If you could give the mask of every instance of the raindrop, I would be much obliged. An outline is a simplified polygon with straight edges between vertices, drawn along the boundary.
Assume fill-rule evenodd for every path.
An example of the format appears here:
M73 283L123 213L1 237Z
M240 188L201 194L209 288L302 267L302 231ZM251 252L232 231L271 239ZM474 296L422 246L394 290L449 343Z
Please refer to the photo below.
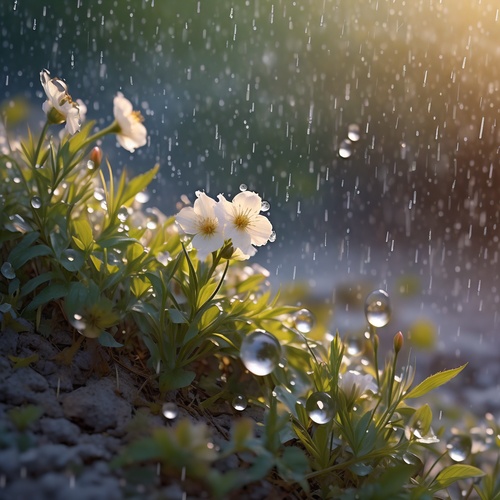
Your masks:
M75 329L81 333L86 330L86 323L82 315L75 313L72 317L68 318L70 323Z
M151 230L153 230L157 228L159 222L159 218L157 214L151 209L146 209L147 218L146 227Z
M103 189L101 188L96 188L94 191L94 198L98 201L103 201L105 198L105 194Z
M239 188L241 192L247 191L248 188L246 184L240 184Z
M168 402L163 404L162 408L162 412L165 418L169 420L172 420L178 417L178 408L176 404L172 402Z
M411 453L407 452L403 454L403 460L406 464L417 467L417 470L421 470L423 467L423 463L419 457Z
M355 124L351 124L348 128L348 139L353 142L359 141L360 137L360 129L359 125Z
M340 144L338 153L341 158L345 158L345 159L349 158L352 154L352 142L348 139L344 139Z
M265 376L272 372L279 363L281 355L281 347L279 341L271 334L262 330L256 330L245 337L241 345L240 353L241 359L247 369L252 373L259 376Z
M148 202L150 198L148 193L144 192L139 192L135 197L135 201L141 204L147 203Z
M269 242L271 242L271 243L276 241L276 232L274 231L272 231L270 236L269 237Z
M294 316L294 325L297 331L303 334L309 334L313 328L315 322L315 318L312 312L307 309L303 308L297 312Z
M31 200L31 205L34 209L38 209L41 208L42 204L40 197L36 196L33 196Z
M351 356L358 356L356 355L362 354L361 353L363 349L363 342L361 339L357 338L353 338L348 341L347 348L347 353Z
M87 163L87 168L89 171L93 171L95 169L95 165L94 161L90 160L88 160Z
M269 210L270 208L270 204L269 202L264 200L261 204L261 211L265 212Z
M306 410L312 421L318 424L325 424L332 420L335 414L335 408L334 403L330 395L324 392L315 392L309 396L306 402Z
M379 289L370 293L367 298L365 304L365 313L368 323L375 328L386 326L390 320L391 311L389 294L383 290Z
M472 441L470 436L457 434L452 436L447 443L447 448L450 458L456 462L463 462L468 457L471 452L472 446Z
M234 409L238 411L242 411L246 409L248 404L247 398L243 395L237 395L233 398L232 403L232 405Z
M2 275L6 278L10 280L16 278L16 275L12 265L10 262L4 262L1 267L0 270Z

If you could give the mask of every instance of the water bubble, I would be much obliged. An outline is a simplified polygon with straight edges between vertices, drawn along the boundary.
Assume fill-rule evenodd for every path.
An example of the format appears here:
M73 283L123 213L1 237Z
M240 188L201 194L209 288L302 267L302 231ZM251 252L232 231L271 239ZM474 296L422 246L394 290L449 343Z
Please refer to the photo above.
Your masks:
M312 312L307 309L303 308L298 311L294 316L293 321L294 319L294 325L298 332L303 333L301 334L306 334L310 333L313 328L315 322L315 318Z
M162 413L166 419L171 420L177 418L178 414L178 408L176 404L172 402L167 402L163 404L162 409Z
M348 139L344 139L340 144L338 153L341 158L345 158L345 159L349 158L352 154L352 142Z
M450 458L456 462L463 462L468 457L471 452L472 446L472 441L470 436L457 434L452 436L447 443L447 448Z
M306 402L306 410L312 421L318 424L325 424L332 420L335 414L335 405L330 395L324 392L315 392L309 396Z
M281 355L281 347L279 341L271 334L262 330L256 330L245 337L241 345L240 353L241 359L247 369L252 373L259 376L263 376L267 375L273 371L279 363Z
M270 236L269 237L269 242L275 242L276 240L276 232L274 231L272 231Z
M243 184L240 184L239 188L241 192L247 191L248 188L247 185L242 183Z
M149 201L150 197L148 193L144 192L139 192L135 197L135 201L141 204L147 203Z
M263 200L261 204L261 211L265 212L269 210L270 208L270 203L268 201L264 200Z
M1 274L7 279L11 280L17 277L16 276L16 275L12 265L10 262L4 262L1 267L0 270Z
M102 201L106 198L105 197L104 189L100 188L95 188L94 193L94 198L98 201Z
M348 340L347 347L347 353L351 356L356 356L360 354L363 350L363 340L358 338L353 338Z
M233 398L232 403L232 405L234 409L238 411L242 411L246 409L248 404L248 402L247 398L243 395L237 395Z
M128 211L127 207L122 206L118 211L117 213L117 217L120 222L125 222L127 219L129 214Z
M355 124L350 124L348 127L348 139L353 142L359 141L360 137L360 129L359 125Z
M370 293L365 302L365 315L369 324L374 327L382 327L388 324L390 320L391 312L390 301L388 293L380 289Z
M32 197L30 202L31 206L35 209L37 209L41 208L42 204L41 198L37 196L33 196L35 197Z

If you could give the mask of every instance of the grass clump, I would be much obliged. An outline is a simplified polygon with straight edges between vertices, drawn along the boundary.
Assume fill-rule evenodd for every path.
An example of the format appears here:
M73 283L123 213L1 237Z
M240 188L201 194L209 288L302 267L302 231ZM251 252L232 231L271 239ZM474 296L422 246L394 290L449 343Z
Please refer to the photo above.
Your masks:
M40 333L49 337L56 323L64 323L74 331L74 344L61 353L59 361L69 363L79 347L112 353L111 358L132 369L148 370L150 407L159 412L168 396L170 404L194 393L194 411L208 416L219 401L231 402L236 411L244 411L247 405L260 409L263 419L235 418L227 441L214 446L208 426L182 419L173 425L151 430L133 441L114 462L117 467L141 469L160 462L166 482L174 469L199 480L217 499L264 478L296 498L310 496L325 498L390 498L411 499L452 498L457 491L466 491L465 497L500 498L500 486L495 478L498 465L485 474L483 462L464 433L447 436L444 425L437 430L429 404L414 405L430 392L458 375L464 366L440 372L415 385L413 365L399 361L405 337L398 332L386 361L379 367L379 345L376 329L388 314L388 295L382 291L373 292L366 311L370 329L357 353L349 353L339 333L321 341L308 338L314 317L307 309L284 305L269 290L266 270L244 262L275 236L258 194L244 191L229 201L221 194L216 200L198 191L194 205L185 204L174 218L153 209L144 209L138 200L160 167L130 178L125 168L117 178L98 143L106 135L115 134L121 146L130 151L147 143L141 116L120 93L114 100L115 121L100 131L91 120L83 125L84 106L71 99L65 83L42 71L42 84L48 97L43 107L47 119L38 136L31 133L18 143L4 132L0 162L0 310L2 326L22 329L22 319L32 321ZM498 454L498 443L489 441L486 451ZM66 123L66 130L54 135L54 125ZM227 469L230 458L235 456L240 466Z

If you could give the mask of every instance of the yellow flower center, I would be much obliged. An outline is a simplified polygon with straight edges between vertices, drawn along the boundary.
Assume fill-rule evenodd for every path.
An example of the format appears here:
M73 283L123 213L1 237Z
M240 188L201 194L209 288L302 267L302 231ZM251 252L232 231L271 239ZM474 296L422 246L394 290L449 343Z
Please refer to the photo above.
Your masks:
M234 219L233 223L237 230L241 231L245 231L250 224L251 223L251 219L250 218L247 214L243 213L238 213Z
M208 237L213 236L216 232L218 225L217 219L215 218L211 218L207 217L202 219L199 223L199 233L205 237Z
M131 115L132 120L138 123L141 123L145 120L140 112L141 111L132 111L130 117Z

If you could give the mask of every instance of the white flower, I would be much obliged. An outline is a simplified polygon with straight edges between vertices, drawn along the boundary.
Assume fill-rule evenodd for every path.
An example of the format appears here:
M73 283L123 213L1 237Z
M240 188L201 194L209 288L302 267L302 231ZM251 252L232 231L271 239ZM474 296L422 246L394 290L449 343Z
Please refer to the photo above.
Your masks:
M118 142L122 147L132 153L135 149L145 145L147 141L147 131L143 123L143 117L139 111L134 111L131 102L125 98L121 92L118 92L113 102L114 105L113 110L114 116L119 128L117 135Z
M185 207L176 215L176 221L185 233L194 236L191 243L198 250L198 259L203 260L212 252L217 250L223 246L224 242L223 228L215 214L214 208L217 202L202 192L196 192L197 198L194 203L193 207Z
M50 78L50 74L46 69L40 72L40 80L47 97L47 100L43 103L42 108L46 115L50 123L58 124L66 122L66 130L72 135L79 131L80 127L80 115L78 106L71 98L67 91L67 86L65 82L58 78Z
M368 374L362 375L356 371L352 370L342 374L339 383L339 387L346 397L348 401L354 402L362 395L368 391L375 393L377 392L377 387L372 376Z
M259 195L253 192L245 191L235 196L232 202L227 201L223 195L218 196L219 202L215 210L215 212L219 219L224 225L224 235L226 239L231 239L233 247L239 251L238 258L247 258L255 254L256 250L252 245L259 246L266 244L271 236L272 232L272 226L268 218L260 214L262 205L262 201Z

